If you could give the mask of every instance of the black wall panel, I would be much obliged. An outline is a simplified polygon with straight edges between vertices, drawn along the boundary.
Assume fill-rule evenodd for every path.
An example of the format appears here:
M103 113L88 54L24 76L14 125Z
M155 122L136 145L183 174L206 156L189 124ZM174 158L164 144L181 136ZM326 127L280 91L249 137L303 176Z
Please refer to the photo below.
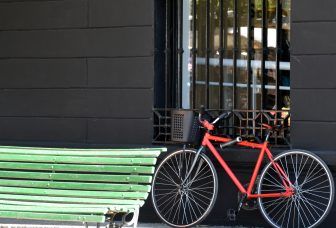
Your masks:
M87 64L85 59L0 59L0 88L58 88L85 87L87 84Z
M133 144L143 144L143 142L147 142L152 140L152 136L151 132L152 126L152 121L149 118L145 119L90 119L88 123L88 131L89 133L88 138L88 142L92 143L109 144L107 143L122 144L126 144L124 145Z
M8 144L16 144L20 143L27 144L32 142L39 143L44 141L52 144L56 143L60 144L64 143L79 144L85 144L87 136L86 133L86 119L70 118L39 118L17 117L1 117L0 120L1 138L0 142Z
M291 78L291 89L310 89L314 88L323 89L336 89L336 82L335 78L336 66L336 55L296 55L291 58L291 74L295 76Z
M335 150L336 134L335 135L336 129L336 122L330 122L308 121L294 121L294 126L291 131L292 134L296 136L295 139L295 144L300 148L310 150L318 150L316 151L325 150L331 150L329 151ZM331 162L327 160L328 163ZM336 163L331 163L334 164Z
M316 21L335 21L336 19L336 1L330 0L305 0L303 1L293 0L291 1L292 7L292 21L295 22Z
M334 137L336 130L336 79L335 75L336 69L336 1L332 0L317 1L311 0L305 1L292 1L291 68L291 110L292 114L291 119L291 139L293 147L311 149L319 151L327 150L332 151L336 151L336 138Z
M9 30L32 29L39 29L62 28L83 27L87 26L88 22L87 12L88 10L88 4L86 0L66 0L64 1L30 1L12 2L8 1L5 3L1 3L0 10L0 30Z
M0 57L9 57L13 58L24 57L29 58L33 57L37 58L60 57L118 57L141 56L151 56L154 50L153 43L153 28L147 26L145 27L134 27L112 28L96 29L46 30L24 31L4 31L0 32Z
M292 112L292 119L295 120L318 121L336 121L336 89L295 89L291 94L291 98L293 103Z
M311 55L332 54L336 53L336 42L334 42L336 38L336 30L334 29L336 26L336 22L331 22L311 22L297 23L293 23L292 28L291 43L292 47L292 54L297 55Z
M153 88L153 77L152 77L154 70L153 57L141 57L139 58L92 58L88 60L88 73L89 71L88 86L91 87L105 87L128 88Z
M141 144L151 144L154 70L154 0L55 0L49 1L23 0L0 0L0 130L0 141L18 144L43 145L55 144L64 146L76 144L83 146L90 144L122 145Z
M95 0L89 0L90 10L89 18L89 22L90 26L95 27L123 26L127 26L131 25L134 26L153 25L154 15L154 1L152 0Z

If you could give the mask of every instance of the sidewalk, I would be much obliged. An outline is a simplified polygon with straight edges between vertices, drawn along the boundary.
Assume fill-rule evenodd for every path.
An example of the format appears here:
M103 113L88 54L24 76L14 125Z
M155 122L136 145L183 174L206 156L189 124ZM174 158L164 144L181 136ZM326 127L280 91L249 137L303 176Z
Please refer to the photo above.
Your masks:
M0 228L83 228L84 226L77 223L78 224L70 224L69 226L69 223L65 224L59 223L61 224L45 224L43 223L39 224L25 223L22 221L15 221L15 223L8 223L1 220L0 221ZM140 228L169 228L169 226L163 224L155 223L142 223L137 226ZM198 228L232 228L234 227L222 226L215 226L199 225ZM89 228L96 228L97 226L93 224L89 225ZM241 226L235 226L235 228L244 228ZM105 227L102 224L101 228Z

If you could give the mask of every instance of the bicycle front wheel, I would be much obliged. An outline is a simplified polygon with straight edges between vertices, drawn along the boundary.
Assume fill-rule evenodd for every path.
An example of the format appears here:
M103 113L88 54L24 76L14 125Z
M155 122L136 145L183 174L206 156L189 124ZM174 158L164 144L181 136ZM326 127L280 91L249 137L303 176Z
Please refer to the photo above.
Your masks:
M187 174L191 168L193 162L196 156L196 152L193 150L181 150L173 152L169 155L161 162L156 171L154 176L152 188L152 201L157 215L167 224L174 227L189 227L200 223L209 213L214 205L217 196L218 184L218 180L216 171L212 163L206 155L200 154L195 165L188 178L186 179Z
M286 174L290 181L294 190L294 194L290 197L270 198L258 198L259 206L263 215L270 224L275 227L314 227L321 223L326 217L330 210L333 202L334 194L334 182L330 171L325 162L311 152L298 150L294 150L285 152L277 156L274 160ZM258 194L286 192L281 177L270 162L264 169L261 175L260 181L258 185Z

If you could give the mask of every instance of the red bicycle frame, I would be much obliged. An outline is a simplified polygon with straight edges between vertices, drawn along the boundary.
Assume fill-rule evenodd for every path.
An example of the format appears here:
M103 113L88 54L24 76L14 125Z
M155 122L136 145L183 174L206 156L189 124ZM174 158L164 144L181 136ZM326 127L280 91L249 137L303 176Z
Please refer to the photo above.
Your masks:
M227 143L233 140L229 138L215 136L211 135L208 131L205 135L202 142L202 147L208 147L212 153L216 158L220 164L227 173L237 187L241 193L246 194L247 199L258 198L270 198L287 197L291 197L294 193L294 189L290 186L292 185L289 179L286 174L280 166L273 160L273 156L271 152L268 147L268 143L267 139L263 144L254 143L246 141L242 141L237 143L237 145L250 148L257 149L261 150L256 164L249 184L247 189L245 189L241 182L238 179L231 169L224 160L214 146L211 141L216 142L223 143ZM252 190L258 175L265 153L280 177L282 181L285 188L285 192L278 192L263 194L253 194ZM209 122L204 123L206 128L212 131L213 127Z

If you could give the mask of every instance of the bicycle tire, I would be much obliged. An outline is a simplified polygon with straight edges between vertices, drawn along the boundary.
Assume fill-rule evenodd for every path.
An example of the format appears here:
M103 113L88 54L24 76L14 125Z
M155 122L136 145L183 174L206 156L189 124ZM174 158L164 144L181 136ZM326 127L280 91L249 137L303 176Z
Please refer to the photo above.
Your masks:
M325 162L320 158L311 152L302 150L292 150L281 153L273 160L280 165L290 179L295 192L293 196L285 198L258 198L258 205L265 219L274 227L315 227L320 224L327 216L332 206L334 197L334 181L331 173ZM273 167L271 162L264 169L261 174L260 180L258 184L258 194L270 192L284 192L284 188L282 184L279 176Z
M196 154L196 151L192 150L178 150L168 155L159 165L154 175L152 187L152 202L156 213L165 224L174 227L189 227L198 224L204 219L205 219L212 209L216 201L218 189L218 179L216 171L210 159L205 154L200 154L195 167L183 187L181 183L191 165L193 158ZM181 208L183 207L183 214L181 219ZM188 220L187 216L190 216Z

